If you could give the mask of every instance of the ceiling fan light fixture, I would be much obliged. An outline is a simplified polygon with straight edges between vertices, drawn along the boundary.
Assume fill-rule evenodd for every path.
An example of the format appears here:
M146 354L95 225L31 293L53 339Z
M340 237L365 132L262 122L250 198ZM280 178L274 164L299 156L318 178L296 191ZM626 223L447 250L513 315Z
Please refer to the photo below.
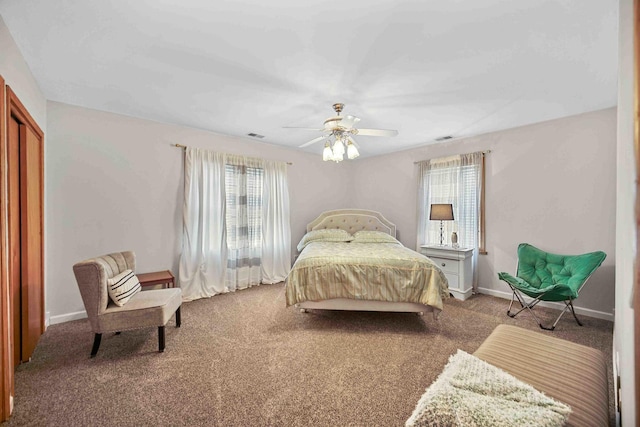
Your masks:
M359 153L356 146L351 142L349 142L347 146L347 156L351 161L359 156Z
M326 161L333 160L333 152L332 150L329 142L326 142L324 147L323 154L323 161Z
M333 149L334 157L338 157L342 158L345 153L345 149L344 145L340 139L336 139L335 144L334 142Z
M313 139L299 146L303 148L321 141L325 141L325 143L322 155L323 161L327 161L331 160L337 162L343 161L346 153L348 159L352 160L356 158L360 155L357 143L352 139L351 135L359 135L379 137L392 137L398 134L398 130L356 128L355 125L361 120L357 117L352 115L341 116L344 106L342 103L335 103L333 108L337 115L329 118L324 121L323 127L319 129L313 128L297 128L308 130L319 131L324 133L324 135Z

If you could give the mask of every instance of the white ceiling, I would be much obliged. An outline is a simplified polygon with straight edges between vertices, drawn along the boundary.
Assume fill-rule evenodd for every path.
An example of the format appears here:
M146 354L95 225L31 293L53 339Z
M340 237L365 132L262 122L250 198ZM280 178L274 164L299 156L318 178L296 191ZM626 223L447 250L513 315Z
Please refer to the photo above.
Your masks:
M126 115L189 126L242 137L253 131L266 137L260 141L294 148L320 134L283 126L320 127L325 118L333 116L332 103L345 102L345 113L361 117L360 127L398 129L397 138L357 137L363 156L377 155L430 143L442 136L464 137L614 106L617 102L617 0L216 0L101 0L0 0L0 12L47 99ZM304 150L320 154L321 142Z

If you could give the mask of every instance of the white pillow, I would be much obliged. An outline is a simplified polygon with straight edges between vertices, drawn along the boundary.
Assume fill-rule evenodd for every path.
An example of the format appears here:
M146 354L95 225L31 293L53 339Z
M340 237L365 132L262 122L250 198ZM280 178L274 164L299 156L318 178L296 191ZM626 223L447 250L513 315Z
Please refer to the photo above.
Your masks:
M128 269L113 277L107 280L108 293L113 302L118 306L122 306L134 295L141 290L141 286L137 277L130 269Z
M308 244L315 241L336 242L348 242L353 240L353 236L345 230L339 229L319 229L317 230L313 230L305 234L301 240L297 247L298 251L302 251Z
M353 243L399 243L394 237L387 233L379 231L371 230L362 230L355 233Z

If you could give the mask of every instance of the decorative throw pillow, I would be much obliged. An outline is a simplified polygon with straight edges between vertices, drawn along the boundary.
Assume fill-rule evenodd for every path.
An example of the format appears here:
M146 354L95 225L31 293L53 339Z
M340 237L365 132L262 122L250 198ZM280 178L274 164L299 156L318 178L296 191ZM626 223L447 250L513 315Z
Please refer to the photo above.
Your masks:
M141 286L137 277L132 270L128 269L113 277L107 280L108 293L113 302L118 306L122 306L135 294L141 290Z
M315 241L336 242L348 242L353 240L353 236L345 230L339 229L319 229L317 230L313 230L305 234L301 240L297 247L298 251L302 251L308 244Z
M526 426L530 425L552 427L564 425L571 411L570 407L547 396L502 370L459 349L457 354L451 356L448 363L441 374L422 396L410 418L406 422L405 426L488 426L497 427Z
M353 243L400 243L394 237L384 232L378 231L361 230L355 233Z

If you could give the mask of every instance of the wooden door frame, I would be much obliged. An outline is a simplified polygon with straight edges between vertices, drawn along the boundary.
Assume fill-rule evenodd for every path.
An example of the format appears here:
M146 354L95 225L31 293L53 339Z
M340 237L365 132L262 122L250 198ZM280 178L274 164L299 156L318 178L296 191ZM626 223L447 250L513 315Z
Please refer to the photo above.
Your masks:
M634 141L636 176L635 225L636 243L634 290L633 294L634 328L634 348L635 362L634 367L636 421L636 425L640 427L640 418L638 412L640 405L640 251L637 246L640 242L640 6L638 0L634 0L634 38L633 42L634 62Z
M12 356L13 348L11 340L10 303L10 296L8 270L8 234L7 177L7 156L6 127L5 98L6 92L4 79L0 75L0 272L0 370L2 374L0 380L0 422L8 419L11 411L10 403L14 385Z
M0 388L0 422L8 419L11 414L11 398L14 394L14 372L12 358L14 345L11 332L10 307L10 286L8 274L9 267L8 250L8 210L7 175L8 171L7 158L7 125L12 116L32 130L42 142L40 149L40 167L41 175L40 190L42 215L40 215L42 238L41 237L40 254L43 263L40 280L42 296L41 304L42 322L40 330L44 331L44 209L44 134L12 89L6 83L0 75L0 202L0 326Z

